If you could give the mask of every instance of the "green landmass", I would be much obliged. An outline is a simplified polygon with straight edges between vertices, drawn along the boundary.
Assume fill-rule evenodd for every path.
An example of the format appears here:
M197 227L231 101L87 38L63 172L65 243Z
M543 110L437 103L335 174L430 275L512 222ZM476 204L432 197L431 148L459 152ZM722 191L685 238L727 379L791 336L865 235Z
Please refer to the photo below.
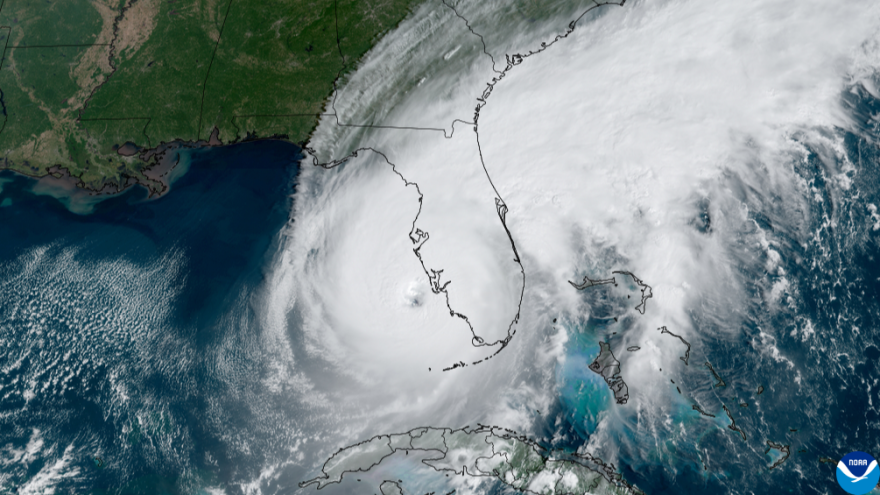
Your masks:
M435 454L421 462L439 472L449 472L460 476L491 477L520 492L541 495L570 495L587 493L617 495L645 495L638 488L626 482L614 467L589 454L573 455L563 459L555 459L552 454L531 440L500 427L481 426L475 429L466 428L455 430L448 428L422 427L401 434L379 435L360 443L339 450L324 464L320 476L300 483L300 488L315 484L319 490L332 483L340 483L345 474L369 471L397 452L421 451ZM380 488L383 494L403 491L399 485L389 486L386 481Z
M0 45L4 49L0 73L0 149L3 156L0 167L38 178L64 170L82 187L97 191L111 185L118 189L134 179L158 195L166 186L143 172L153 164L140 159L134 150L155 148L162 143L206 141L214 134L223 143L274 136L303 144L326 109L335 79L354 69L358 60L388 31L404 19L418 0L265 0L257 3L243 0L5 0L0 3Z

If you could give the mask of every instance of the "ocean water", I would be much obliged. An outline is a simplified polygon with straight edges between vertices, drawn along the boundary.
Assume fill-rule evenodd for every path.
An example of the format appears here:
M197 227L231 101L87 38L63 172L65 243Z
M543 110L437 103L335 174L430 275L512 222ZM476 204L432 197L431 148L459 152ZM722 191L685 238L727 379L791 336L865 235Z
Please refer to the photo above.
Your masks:
M0 493L189 494L206 493L291 493L315 468L315 460L296 451L302 436L320 438L325 423L309 426L294 392L265 379L275 375L256 309L268 264L280 246L290 212L301 149L286 143L265 141L183 153L178 178L167 196L150 200L140 188L92 205L90 215L74 213L30 179L2 172L0 181ZM792 167L802 181L806 209L797 209L766 192L742 189L739 199L748 206L753 227L732 250L737 268L754 285L737 328L718 329L716 320L696 311L691 317L702 338L694 343L687 368L673 356L677 371L665 392L676 406L660 421L648 410L600 439L593 438L600 424L618 409L604 381L586 368L599 352L598 341L611 341L614 349L624 348L631 320L612 318L633 304L606 286L585 294L592 312L553 324L569 331L564 361L555 371L557 400L535 426L539 441L560 456L570 455L592 441L605 443L625 478L650 494L713 493L836 493L835 461L852 450L880 453L880 343L876 329L880 314L880 100L857 85L843 96L860 128L831 131L824 142L796 135L807 152L786 163L754 165ZM372 480L366 492L373 493L381 479L408 479L407 487L448 493L447 476L421 470L416 460L406 460L325 490L331 493L359 493L359 479ZM693 228L702 234L711 235L711 204L707 204ZM791 454L779 467L769 468L783 457L766 442L787 446ZM498 483L484 482L488 493L512 493ZM730 429L725 405L747 438ZM704 363L710 362L726 384L720 388ZM765 238L774 255L755 246L755 238ZM696 402L715 418L702 416L691 408ZM312 451L344 447L320 445ZM643 392L629 387L632 399Z
M651 494L714 493L779 493L822 494L839 492L834 471L838 460L854 449L880 455L880 332L880 216L876 215L880 200L880 99L855 83L842 97L854 121L862 124L853 130L833 129L817 140L806 135L791 137L802 144L805 154L791 157L790 162L754 166L791 167L799 177L806 208L799 208L768 192L743 188L738 197L748 207L752 230L744 232L733 248L735 268L751 283L752 296L743 308L744 318L732 328L718 328L709 315L696 311L689 316L702 339L691 350L689 366L656 371L669 374L667 395L679 406L658 419L648 407L635 415L635 419L600 439L626 479ZM547 448L570 452L594 440L593 425L605 415L614 414L613 399L597 413L588 412L596 401L592 395L578 393L581 387L568 362L558 370L559 397L550 422L542 429ZM614 337L605 327L570 324L567 355L587 364L599 351L590 344L611 338L613 348L624 349L625 327ZM600 303L613 289L604 285L587 295ZM785 455L778 449L771 449L767 441L788 447L791 455L777 467L770 468ZM704 362L710 362L726 384L720 387ZM723 407L727 407L746 439L733 429ZM691 408L696 403L715 418L702 416ZM763 238L772 248L768 253L754 241ZM694 226L703 233L708 217ZM598 391L610 399L608 388L598 387ZM630 396L638 396L640 390L629 387ZM620 376L628 377L625 366Z
M181 152L178 176L169 194L153 200L139 187L92 205L92 214L75 214L31 179L0 172L0 390L0 493L198 493L259 471L260 457L272 448L250 448L270 435L253 424L258 415L249 392L258 393L261 364L252 300L263 279L266 262L276 250L289 215L301 149L280 141L259 141L225 147Z

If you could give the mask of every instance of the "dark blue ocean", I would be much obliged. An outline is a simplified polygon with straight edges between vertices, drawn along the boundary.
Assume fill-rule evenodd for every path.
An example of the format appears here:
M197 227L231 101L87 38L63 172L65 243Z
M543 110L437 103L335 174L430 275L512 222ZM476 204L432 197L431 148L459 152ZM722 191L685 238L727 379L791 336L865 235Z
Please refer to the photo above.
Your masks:
M618 465L625 478L649 494L844 494L835 479L837 461L856 449L880 458L880 183L880 100L857 84L841 96L856 128L828 130L819 143L805 135L793 137L805 150L784 163L755 163L756 167L792 169L804 194L804 203L791 202L771 191L754 190L731 174L730 182L740 201L748 206L750 226L728 247L735 272L752 295L742 309L743 321L719 322L711 315L711 300L689 315L700 336L691 350L689 367L680 362L668 394L680 402L679 411L666 417L667 424L632 424L609 442L616 447ZM572 393L563 388L555 408L556 422L545 426L545 438L567 438L546 446L572 453L587 442L606 405L596 403L595 395ZM585 333L572 335L567 355L587 364L598 354L597 341L616 338L603 330L605 322L591 320ZM777 255L780 270L768 271L768 255L755 240L763 236ZM694 224L703 234L710 235L708 216ZM768 303L770 290L779 290L779 303ZM705 363L709 361L725 383L720 385ZM715 417L702 416L691 408L696 403ZM602 302L603 287L586 296ZM604 390L604 384L592 377L592 390ZM746 438L733 429L724 406Z
M257 352L246 345L253 318L252 295L263 281L265 264L275 252L288 218L301 149L281 141L259 141L224 147L182 151L176 179L167 195L152 200L140 186L94 204L92 214L74 214L54 196L34 194L35 180L0 172L0 377L0 493L196 493L259 469L260 451L240 457L230 445L270 436L269 431L242 431L254 418L253 401L238 389L257 391L262 365Z
M283 481L262 484L260 472L290 459L298 417L294 394L265 394L271 365L260 346L259 293L287 228L301 149L285 142L259 141L220 148L184 151L171 192L153 200L140 187L94 204L90 214L75 214L31 179L0 172L0 493L186 494L243 493L245 484L269 493L293 493L309 467L295 467ZM735 268L753 293L734 329L721 327L712 316L695 310L690 317L701 338L671 391L681 388L681 410L669 418L676 430L660 434L634 425L608 441L617 447L615 468L648 494L841 494L834 475L837 460L854 449L880 455L880 221L880 101L857 86L843 96L859 128L836 131L840 150L803 138L804 156L783 164L755 164L793 168L809 195L802 209L769 192L741 188L739 199L748 206L752 226L730 250ZM575 392L561 387L548 424L536 428L546 440L547 450L570 454L587 443L604 411L615 406L604 383L582 366L571 372L594 384ZM589 331L567 343L568 363L590 363L610 322L588 321ZM767 252L754 247L757 233L767 236L784 271L766 272ZM783 304L769 304L766 292L778 286ZM701 234L712 235L708 215L694 226ZM725 406L745 436L730 429ZM702 416L690 407L696 401L715 418ZM721 387L704 363L709 361L725 383ZM513 493L495 483L492 493Z

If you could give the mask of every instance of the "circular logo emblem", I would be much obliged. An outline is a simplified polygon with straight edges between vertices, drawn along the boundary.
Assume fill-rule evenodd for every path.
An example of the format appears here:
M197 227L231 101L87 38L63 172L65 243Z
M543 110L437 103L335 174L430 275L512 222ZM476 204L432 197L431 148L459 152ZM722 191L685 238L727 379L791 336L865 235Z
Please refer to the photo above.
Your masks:
M838 462L836 474L838 483L846 492L856 495L862 495L866 494L876 487L880 478L880 468L877 461L870 455L859 451L855 451L846 455Z

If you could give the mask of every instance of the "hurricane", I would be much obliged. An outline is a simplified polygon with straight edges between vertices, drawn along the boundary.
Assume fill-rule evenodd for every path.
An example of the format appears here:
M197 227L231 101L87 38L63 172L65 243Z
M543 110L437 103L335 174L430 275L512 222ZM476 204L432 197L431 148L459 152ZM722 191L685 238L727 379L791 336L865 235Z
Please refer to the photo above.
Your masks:
M833 383L855 380L844 368L870 365L873 332L855 321L870 319L876 304L853 293L853 284L873 285L871 277L844 274L861 271L855 258L873 252L876 216L873 156L876 144L878 9L869 3L848 4L763 2L715 5L673 1L549 6L517 30L508 29L511 5L448 3L425 6L386 38L333 95L333 115L324 118L308 148L314 168L304 170L293 224L319 236L306 247L296 239L297 297L322 354L340 357L366 383L374 362L418 357L419 362L459 361L458 353L476 352L457 314L465 314L475 333L503 330L513 301L520 309L510 343L490 360L437 376L421 370L380 380L400 391L412 386L413 398L389 409L375 408L373 423L357 440L407 429L385 424L460 426L477 422L499 424L544 438L549 446L592 454L625 468L643 490L667 482L734 493L769 482L762 473L784 456L790 470L774 472L770 483L815 486L815 469L839 408L795 411L794 403L844 404L857 399L835 395ZM392 306L411 279L427 285L441 269L444 292L422 292L439 310L424 320L394 327L449 338L448 346L405 345L383 325L415 305ZM600 377L584 369L599 351L599 341L610 343L630 395L624 406L597 396L608 392ZM349 278L375 280L369 306ZM387 266L369 247L401 246ZM355 312L358 326L331 322L323 315ZM575 291L569 282L586 278L612 282ZM382 351L351 350L365 333ZM650 287L652 298L643 301L635 276ZM455 270L469 261L494 270ZM522 300L517 293L517 265L522 266ZM426 239L410 240L411 232L428 232ZM429 216L434 209L443 210L443 222ZM396 232L386 220L400 215ZM443 406L422 398L428 390ZM472 415L457 413L464 402ZM412 274L394 273L407 264ZM360 191L372 198L363 206Z
M0 178L0 194L30 213L14 215L3 196L0 255L0 493L208 493L212 494L417 493L829 493L838 460L849 451L880 452L878 397L880 257L880 5L875 2L634 0L617 2L432 0L418 4L360 59L347 61L311 135L299 146L263 138L212 149L181 149L169 196L157 199L137 192L96 203L90 216L74 215L19 178Z

